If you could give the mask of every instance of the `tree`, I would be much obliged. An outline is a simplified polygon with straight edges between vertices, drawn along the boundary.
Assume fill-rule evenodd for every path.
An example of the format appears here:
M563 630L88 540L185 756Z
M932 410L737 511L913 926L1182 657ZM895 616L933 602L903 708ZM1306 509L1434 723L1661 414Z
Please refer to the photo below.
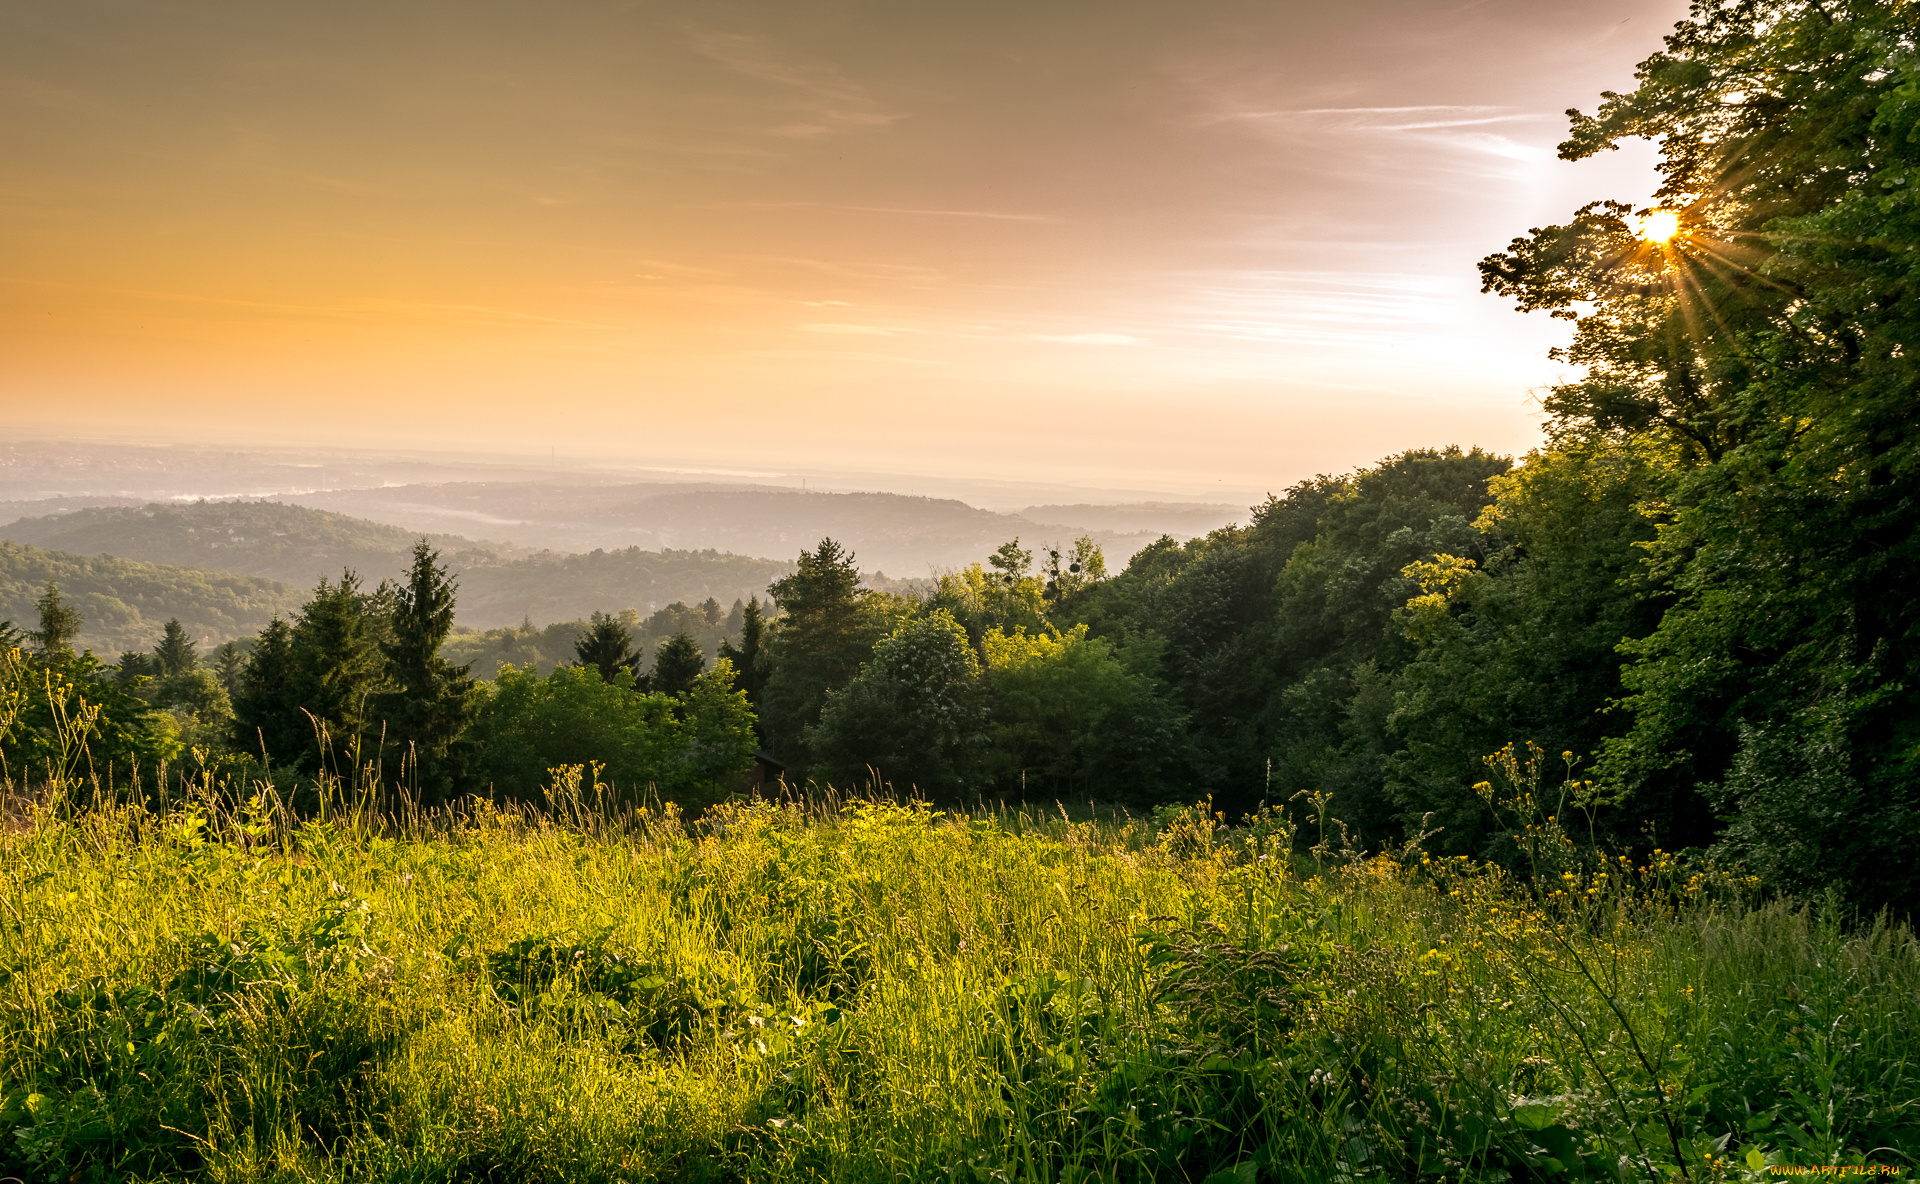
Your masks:
M56 582L49 581L44 594L36 603L40 627L29 635L38 647L42 657L49 661L72 655L72 643L78 635L83 623L80 612L62 600Z
M348 570L336 584L323 578L292 624L274 620L252 648L236 702L236 744L244 752L266 747L269 757L310 773L322 770L350 776L361 759L374 759L365 742L379 743L379 733L367 734L372 696L386 688L387 660L381 645L387 638L393 595L385 585L371 593L362 593L356 576Z
M705 668L705 658L699 645L692 636L684 632L678 632L657 647L653 656L653 665L649 677L649 689L669 695L680 695L691 691L695 682Z
M805 730L818 721L829 692L851 681L877 640L889 632L901 606L862 587L853 555L829 537L798 559L796 572L774 583L769 589L781 612L770 642L771 667L762 697L762 719L770 743L774 744L797 774L806 764Z
M163 676L183 674L197 667L199 661L194 640L190 638L178 618L167 621L161 641L153 648Z
M214 671L216 676L227 690L230 695L236 693L241 673L245 666L245 659L239 647L234 642L230 641L223 644L215 653Z
M1103 552L1090 536L1083 535L1075 540L1070 551L1064 555L1057 549L1050 549L1047 554L1044 591L1049 604L1054 604L1071 597L1105 578L1107 574Z
M757 709L766 684L769 664L767 624L757 596L738 606L740 643L737 647L724 639L719 646L720 659L731 663L738 687L747 697L748 702Z
M474 776L491 794L537 803L554 767L600 764L600 780L627 802L655 791L687 806L699 806L717 797L718 789L752 764L753 718L741 695L731 689L732 670L718 669L698 678L682 704L663 694L643 693L602 679L589 667L560 666L544 679L529 669L507 667L482 693L474 727Z
M449 751L474 716L474 685L467 666L450 664L439 652L453 625L456 586L425 539L416 544L407 581L397 590L379 647L385 658L384 679L388 689L373 696L372 711L384 728L386 743L399 745L403 760L411 764L417 792L427 802L444 802L455 791Z
M150 652L130 651L122 654L115 670L115 676L120 683L129 689L137 688L143 681L158 678L162 673L161 662Z
M250 649L232 695L234 720L232 741L237 750L260 756L267 765L276 760L292 765L312 747L313 731L291 691L296 665L294 628L289 622L275 616Z
M986 720L978 660L965 630L948 614L937 612L906 622L873 648L872 658L844 688L832 694L808 738L809 750L816 754L827 775L844 787L859 785L875 774L884 782L936 798L958 796L978 783Z
M1641 213L1615 202L1585 206L1569 224L1537 230L1481 265L1487 288L1577 324L1564 360L1587 366L1587 378L1556 389L1547 403L1557 438L1636 434L1671 445L1684 459L1663 494L1672 518L1649 550L1652 574L1674 594L1655 631L1629 644L1627 730L1609 740L1599 770L1606 788L1660 825L1667 846L1710 837L1718 816L1730 816L1722 850L1768 869L1773 886L1802 892L1833 885L1864 905L1920 906L1920 874L1903 854L1920 836L1920 613L1907 584L1920 550L1920 443L1911 426L1920 416L1920 204L1909 178L1920 159L1920 93L1909 5L1866 0L1748 0L1701 5L1640 68L1633 92L1607 95L1596 116L1576 114L1561 156L1579 160L1635 135L1661 144L1663 181L1655 199L1673 234L1642 235ZM1791 858L1775 858L1774 842L1791 833Z
M1003 793L1037 795L1050 799L1097 796L1149 804L1168 790L1165 774L1185 767L1186 718L1162 693L1154 678L1129 666L1109 641L1090 637L1082 624L1059 635L991 632L984 640L991 699L989 734L982 763Z
M594 612L591 619L591 626L574 644L575 651L580 665L597 669L604 681L613 682L623 677L631 681L634 677L640 658L633 650L631 634L619 618L611 614Z

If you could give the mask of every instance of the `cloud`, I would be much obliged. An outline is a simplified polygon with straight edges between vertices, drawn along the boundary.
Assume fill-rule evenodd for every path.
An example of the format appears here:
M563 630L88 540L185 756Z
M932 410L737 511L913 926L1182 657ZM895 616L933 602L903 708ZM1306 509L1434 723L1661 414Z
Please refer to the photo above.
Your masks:
M905 333L911 333L915 330L870 325L846 323L808 323L797 326L803 331L827 334L874 336L890 336Z
M781 107L799 114L799 121L771 129L783 137L806 138L873 127L882 127L905 117L903 113L886 112L864 87L848 78L833 63L802 60L776 52L762 38L730 33L705 33L693 38L696 51L740 75L788 90L791 96Z
M1033 339L1059 343L1087 345L1123 345L1142 344L1146 339L1128 335L1102 332L1059 335L1035 334Z

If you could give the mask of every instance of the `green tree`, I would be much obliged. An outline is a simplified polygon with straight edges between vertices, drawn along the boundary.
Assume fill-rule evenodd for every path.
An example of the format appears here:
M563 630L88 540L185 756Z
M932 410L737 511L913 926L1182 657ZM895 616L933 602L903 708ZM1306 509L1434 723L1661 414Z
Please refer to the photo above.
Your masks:
M232 696L234 719L232 741L237 750L259 756L268 766L277 761L291 766L312 747L313 730L292 692L296 663L294 626L276 616L262 632L248 652Z
M705 668L705 658L698 643L686 632L678 632L655 648L652 668L649 674L649 690L670 695L680 695L689 692Z
M596 611L592 614L590 628L574 643L575 652L580 665L597 669L604 681L613 682L623 678L632 680L635 676L640 658L633 650L631 633L617 616Z
M235 642L227 641L215 651L214 670L215 675L231 695L236 693L241 673L245 666L245 658L239 646Z
M352 774L358 763L377 759L380 736L377 724L369 733L373 697L386 688L387 660L381 644L387 640L393 597L386 587L363 593L355 574L348 571L335 583L322 579L310 599L284 634L271 625L254 647L237 712L240 747L250 751L264 738L270 757L308 772L327 770L344 776Z
M177 675L195 669L199 663L196 644L176 618L166 623L161 641L153 648L163 676Z
M115 670L115 676L120 683L129 689L136 689L144 681L160 677L163 669L159 661L151 652L130 651L122 654Z
M845 687L830 695L817 725L809 731L808 744L829 779L844 787L860 785L876 774L883 782L935 798L954 797L977 785L986 721L980 664L965 630L948 614L937 612L908 621L873 647L872 658Z
M483 690L478 716L473 726L476 787L511 800L538 801L551 769L565 765L601 764L601 780L629 803L653 790L689 807L707 803L752 762L753 718L742 696L730 687L733 671L718 669L699 678L682 705L667 695L641 692L605 681L590 667L560 666L544 679L531 670L510 667ZM675 706L687 707L682 719Z
M36 644L42 657L49 660L71 655L73 642L78 635L83 623L79 610L65 603L55 582L49 581L44 593L35 605L39 620L39 628L29 635Z
M1562 156L1577 160L1639 136L1661 144L1660 206L1678 226L1663 242L1639 235L1638 213L1617 202L1587 205L1568 224L1535 231L1481 265L1488 288L1576 322L1564 359L1587 367L1587 378L1556 389L1547 403L1558 438L1634 433L1669 443L1686 459L1665 492L1672 518L1649 551L1654 573L1675 595L1654 633L1629 645L1627 730L1609 742L1599 769L1604 784L1671 846L1706 839L1725 816L1724 849L1764 868L1772 885L1801 892L1834 885L1864 905L1920 905L1920 872L1906 856L1920 829L1920 608L1906 586L1920 551L1920 436L1920 303L1914 299L1920 219L1913 169L1920 161L1920 93L1910 4L1862 0L1751 0L1700 6L1639 69L1634 91L1608 95L1595 116L1576 115Z
M757 708L766 684L770 658L768 651L768 628L758 597L752 597L739 606L738 646L724 640L720 647L720 658L729 662L736 673L736 684L747 697L748 702Z
M1131 668L1108 640L1089 637L1086 625L1056 635L990 632L983 641L991 687L990 720L983 764L1002 792L1055 799L1090 797L1148 803L1171 791L1166 775L1171 770L1184 771L1187 721L1149 674Z
M796 571L771 585L770 591L781 612L770 642L770 669L762 696L763 720L769 742L774 745L798 776L807 763L806 730L818 721L829 692L850 682L878 640L890 631L903 606L862 587L853 554L829 538L798 558Z
M416 546L407 580L394 594L379 647L385 659L384 689L372 696L370 709L384 730L385 743L397 746L423 801L445 802L453 793L455 773L450 750L474 716L474 685L467 666L450 664L439 652L453 625L456 587L432 547L423 539Z

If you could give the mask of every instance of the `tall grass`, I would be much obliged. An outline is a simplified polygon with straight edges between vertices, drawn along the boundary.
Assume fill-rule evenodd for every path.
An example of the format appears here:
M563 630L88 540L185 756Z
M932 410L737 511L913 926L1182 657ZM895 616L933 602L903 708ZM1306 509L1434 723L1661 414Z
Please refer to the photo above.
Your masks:
M1570 870L1555 894L1528 893L1497 872L1419 856L1343 857L1324 842L1296 857L1290 824L1271 810L1235 829L1199 808L1150 820L1009 812L955 814L884 802L731 805L688 825L673 809L596 810L591 773L559 771L547 811L468 810L391 819L334 790L326 816L298 824L267 787L232 810L211 792L166 806L37 807L15 820L0 849L0 1175L37 1179L1098 1181L1750 1179L1778 1165L1912 1165L1920 1147L1920 949L1906 929L1883 923L1845 928L1833 908L1746 902L1734 880L1684 877L1672 864Z

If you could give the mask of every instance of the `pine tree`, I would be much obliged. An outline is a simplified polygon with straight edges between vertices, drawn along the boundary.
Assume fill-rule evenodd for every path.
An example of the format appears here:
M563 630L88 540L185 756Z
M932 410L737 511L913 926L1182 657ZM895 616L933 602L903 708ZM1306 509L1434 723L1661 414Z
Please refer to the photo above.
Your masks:
M749 704L758 712L770 665L770 656L767 649L768 625L757 597L753 597L738 607L740 645L722 641L719 651L721 658L731 662L735 671L735 685L747 695Z
M38 645L43 658L50 661L72 656L72 644L84 623L81 614L62 600L56 583L50 581L43 596L36 603L40 627L29 635Z
M612 614L593 612L589 629L575 643L574 647L580 666L597 668L603 680L611 683L625 677L630 682L641 658L633 651L631 633L620 619ZM620 673L623 668L628 672L624 677Z
M374 696L372 715L385 729L385 745L398 745L423 802L444 802L454 791L451 748L472 719L475 710L474 687L467 665L454 666L439 656L439 649L452 628L456 586L425 539L416 544L408 580L397 592L387 638L379 646L385 657L387 690Z
M312 749L313 731L290 692L295 663L293 626L277 616L259 636L245 658L232 694L234 712L233 741L235 748L271 762L294 763Z
M199 662L196 644L175 617L169 620L165 627L162 640L154 647L154 653L159 663L162 677L181 674L197 668Z
M782 614L770 640L771 664L762 701L762 718L769 740L793 769L805 764L804 730L817 722L829 692L850 682L877 641L889 632L893 621L883 612L868 611L869 591L861 586L854 555L828 537L811 553L800 555L795 573L773 584L770 590Z
M689 693L705 667L705 657L698 642L689 634L683 631L676 633L655 649L650 681L651 689L656 692L676 695Z
M240 676L245 666L245 660L237 645L233 641L225 642L215 653L214 670L216 676L231 696L237 692Z

